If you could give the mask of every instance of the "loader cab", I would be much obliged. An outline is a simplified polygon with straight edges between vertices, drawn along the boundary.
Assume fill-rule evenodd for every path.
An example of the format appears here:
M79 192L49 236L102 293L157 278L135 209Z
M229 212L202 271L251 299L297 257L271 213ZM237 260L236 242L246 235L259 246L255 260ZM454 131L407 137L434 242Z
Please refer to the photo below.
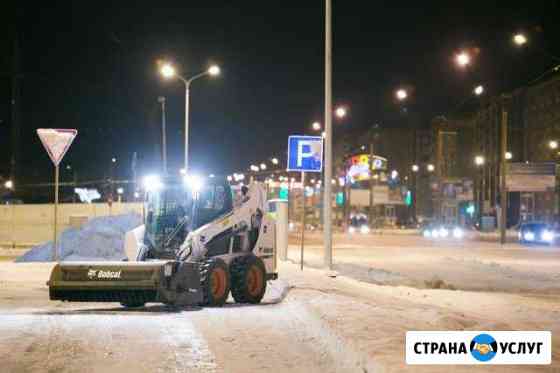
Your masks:
M144 209L145 213L145 233L144 242L150 249L151 257L158 258L173 258L189 232L198 228L232 211L232 198L229 183L223 178L194 179L172 178L158 179L154 178L146 189L146 193Z

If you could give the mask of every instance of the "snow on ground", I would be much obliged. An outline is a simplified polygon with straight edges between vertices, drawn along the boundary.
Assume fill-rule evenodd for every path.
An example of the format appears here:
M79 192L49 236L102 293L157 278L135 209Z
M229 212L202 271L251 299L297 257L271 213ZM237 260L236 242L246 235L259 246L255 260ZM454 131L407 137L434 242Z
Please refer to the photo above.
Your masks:
M45 282L52 267L51 263L0 263L0 357L4 371L13 372L170 372L322 372L466 372L474 370L472 366L406 366L404 358L404 340L406 330L552 330L553 336L560 332L560 303L557 295L433 289L371 284L343 276L331 278L322 270L306 268L301 272L298 265L280 262L280 280L272 282L262 305L236 305L230 300L224 308L201 308L171 309L155 304L136 310L125 310L116 304L49 302ZM560 339L553 337L553 366L477 366L476 372L538 372L559 370Z
M333 268L340 273L362 281L378 284L396 286L400 285L421 288L435 288L546 294L560 295L560 247L529 246L523 246L513 243L502 246L494 242L471 240L451 240L439 241L424 238L420 236L350 235L338 234L334 238ZM323 252L320 233L306 234L304 261L308 266L319 267L323 265ZM300 245L296 236L290 236L289 259L299 263L300 253Z
M94 218L88 221L81 227L77 229L71 228L64 231L60 236L58 246L59 255L62 261L77 261L90 259L101 260L122 260L126 258L124 250L124 237L126 232L133 229L142 224L141 216L134 214L123 214L125 215L107 216ZM16 259L17 262L42 262L51 261L53 256L53 244L50 240L49 242L33 247L23 255Z

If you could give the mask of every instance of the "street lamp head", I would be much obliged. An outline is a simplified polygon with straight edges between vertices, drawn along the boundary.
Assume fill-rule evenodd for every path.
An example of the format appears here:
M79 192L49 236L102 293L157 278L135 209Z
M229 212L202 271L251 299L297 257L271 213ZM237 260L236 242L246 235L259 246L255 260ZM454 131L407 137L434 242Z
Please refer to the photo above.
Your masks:
M171 65L172 64L166 63L161 66L160 72L164 78L170 78L174 77L176 73L175 68Z
M219 66L215 65L213 65L208 69L208 73L212 76L217 76L219 75L221 71Z
M120 196L121 195L124 193L124 189L121 187L120 186L117 190L117 192Z
M397 99L400 101L401 101L405 100L408 96L408 92L404 89L398 89L395 94Z
M117 161L118 160L114 157L111 159L112 163L116 163Z
M415 164L416 165L412 165L412 171L414 172L418 172L419 170L419 166Z
M526 44L527 42L528 41L526 36L522 33L518 33L513 36L513 42L518 46L522 46Z
M505 159L507 160L511 160L513 156L511 152L506 152L505 155Z
M13 189L13 187L14 185L12 180L8 180L4 183L4 187L7 189Z
M455 56L456 62L460 67L465 67L471 63L471 58L469 54L467 52L463 51L459 53Z
M261 163L260 165L260 169L262 170L266 170L267 168L266 164L265 163Z
M339 107L335 110L335 114L338 118L342 118L346 117L347 113L347 109L343 107Z
M479 96L483 94L484 92L484 87L481 85L479 85L474 88L474 94L477 96Z
M433 172L435 170L435 166L432 164L428 164L427 167L427 171L429 172Z
M322 130L321 129L321 124L318 122L313 122L312 125L312 129L316 131Z
M475 165L480 166L484 165L485 161L485 159L484 157L479 155L480 156L475 156Z
M555 140L551 140L549 143L549 147L552 149L557 149L558 147L558 142Z
M272 164L277 165L279 164L279 160L276 158L272 158L271 160Z

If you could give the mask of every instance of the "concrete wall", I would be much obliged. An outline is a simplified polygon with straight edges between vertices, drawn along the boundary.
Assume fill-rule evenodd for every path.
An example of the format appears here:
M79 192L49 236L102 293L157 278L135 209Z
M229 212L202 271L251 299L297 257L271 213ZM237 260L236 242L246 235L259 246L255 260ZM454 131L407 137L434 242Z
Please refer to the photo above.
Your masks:
M5 248L28 247L53 239L54 229L54 206L50 204L26 205L0 205L0 247ZM81 220L101 216L116 215L131 212L142 214L142 203L114 203L110 209L107 203L89 204L81 204L58 204L58 234L71 226L71 220L75 224Z

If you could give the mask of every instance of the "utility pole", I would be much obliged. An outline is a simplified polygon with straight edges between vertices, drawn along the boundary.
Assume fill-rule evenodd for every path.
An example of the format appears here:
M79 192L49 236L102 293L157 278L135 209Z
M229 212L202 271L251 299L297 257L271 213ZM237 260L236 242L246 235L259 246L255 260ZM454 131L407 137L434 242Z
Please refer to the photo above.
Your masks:
M19 81L20 77L19 72L19 43L17 30L14 30L13 48L12 53L12 58L11 107L11 129L12 141L10 167L10 178L16 188L18 184L17 180L17 168L19 160L20 138L20 125L19 121L20 95Z
M331 27L332 15L332 0L325 0L325 95L325 145L324 194L323 208L324 226L324 259L325 265L328 269L332 269L332 223L331 214L332 206L331 193L332 187L331 182L332 176L333 160L332 137L332 31Z
M375 217L374 208L374 185L375 187L374 180L374 152L373 135L370 140L369 153L369 176L370 180L369 181L370 186L369 203L369 225L373 230Z
M166 98L163 96L159 96L158 101L161 105L161 113L162 117L161 121L162 141L162 164L163 174L167 176L167 162L166 139L166 113L165 106Z
M501 160L500 168L501 172L500 203L501 216L500 221L500 242L503 246L506 242L506 233L507 205L506 168L507 167L506 158L507 147L508 123L508 114L506 106L507 102L507 97L503 95L502 100L501 133L500 161Z

